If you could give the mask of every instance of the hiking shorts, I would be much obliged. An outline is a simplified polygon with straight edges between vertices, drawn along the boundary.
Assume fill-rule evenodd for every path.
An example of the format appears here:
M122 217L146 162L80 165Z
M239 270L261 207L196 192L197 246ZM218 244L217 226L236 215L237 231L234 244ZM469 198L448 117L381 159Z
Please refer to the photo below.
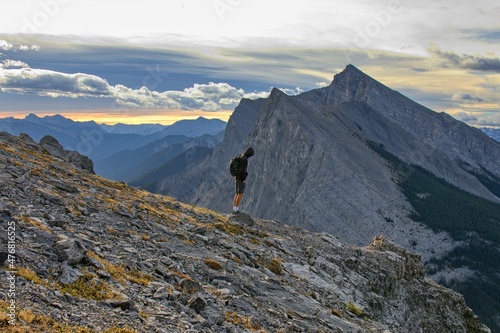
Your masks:
M245 189L245 181L237 179L235 179L235 185L236 193L239 194L243 194Z

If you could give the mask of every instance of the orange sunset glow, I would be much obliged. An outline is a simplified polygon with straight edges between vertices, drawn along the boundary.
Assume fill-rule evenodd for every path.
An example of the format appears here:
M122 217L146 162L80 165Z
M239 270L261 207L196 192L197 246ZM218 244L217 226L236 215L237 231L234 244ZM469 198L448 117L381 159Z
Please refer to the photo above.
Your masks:
M94 121L100 124L106 124L111 125L119 123L126 124L156 124L169 125L177 121L184 119L195 119L199 117L203 117L209 119L219 119L227 121L234 110L228 110L216 112L210 112L199 110L188 111L166 110L162 112L151 113L151 110L146 110L142 115L140 111L129 112L123 111L122 113L91 110L85 111L79 110L77 111L47 112L33 111L32 112L8 111L0 113L1 117L11 117L19 119L24 118L31 113L35 114L39 117L51 116L58 114L78 122Z

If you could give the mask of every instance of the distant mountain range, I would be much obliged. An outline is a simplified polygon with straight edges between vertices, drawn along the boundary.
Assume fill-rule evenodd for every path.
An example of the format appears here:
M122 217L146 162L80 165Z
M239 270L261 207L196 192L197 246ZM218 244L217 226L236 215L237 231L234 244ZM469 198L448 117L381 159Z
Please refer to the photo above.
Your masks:
M500 144L481 131L455 119L447 114L434 112L373 79L350 64L328 86L295 96L289 96L275 88L268 98L256 100L242 99L229 120L223 142L215 147L211 155L181 172L156 181L153 189L183 201L221 211L231 211L234 185L228 171L228 160L251 145L256 151L251 159L243 209L254 216L279 221L316 231L327 231L350 243L365 244L375 235L381 234L422 255L429 273L437 281L463 293L468 303L495 332L500 332L500 301L491 295L500 295L500 182Z
M114 125L100 124L101 128L108 133L119 134L131 134L148 135L156 133L162 131L167 127L165 125L157 124L125 124L119 123Z
M94 121L84 122L77 122L59 115L41 117L31 114L23 119L8 118L0 119L0 131L4 131L14 135L25 133L31 136L37 142L46 135L50 135L57 139L66 150L74 150L93 159L96 173L109 179L129 181L146 176L150 172L161 167L172 158L195 146L211 148L222 140L226 122L216 119L208 119L201 117L194 120L182 120L168 126L156 124L131 125L121 124L112 125L98 124ZM170 148L173 144L178 146Z
M104 159L95 161L96 166L95 169L98 174L110 179L129 182L134 181L134 186L145 186L150 184L139 180L140 178L151 179L150 172L160 175L163 173L156 171L159 169L169 174L174 170L179 171L178 167L170 168L167 164L178 155L189 152L193 148L206 148L210 153L212 148L222 141L223 137L223 131L216 135L212 135L206 134L196 138L192 138L181 135L170 135L133 150L123 150ZM164 177L158 176L161 180Z

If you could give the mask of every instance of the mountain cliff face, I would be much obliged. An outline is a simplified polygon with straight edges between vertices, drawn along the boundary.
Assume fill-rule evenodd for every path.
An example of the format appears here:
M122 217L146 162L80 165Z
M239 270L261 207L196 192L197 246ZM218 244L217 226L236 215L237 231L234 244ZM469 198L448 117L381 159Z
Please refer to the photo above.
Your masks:
M270 221L254 219L245 214L228 218L216 212L178 202L168 197L156 195L99 177L54 155L25 135L16 137L0 132L0 220L3 227L13 227L0 235L1 281L5 297L0 302L0 326L3 332L246 332L439 332L490 333L466 305L461 295L438 285L425 277L421 258L386 239L376 238L366 247L352 246L327 233L316 233ZM297 160L310 153L311 147L298 147ZM308 136L300 130L296 135Z
M428 248L435 249L437 244L445 242L442 235L430 238L424 229L406 217L412 209L402 192L385 160L381 158L367 145L368 141L382 144L385 149L408 163L419 165L462 189L498 203L500 193L484 184L498 182L500 175L500 144L482 133L444 114L435 113L381 84L350 65L341 73L337 75L330 86L295 96L288 96L277 89L273 90L268 99L256 101L242 100L229 121L223 143L217 147L211 157L192 167L186 173L165 179L158 187L159 192L169 194L183 200L223 211L230 210L233 187L227 171L228 160L251 144L257 153L250 161L250 173L244 207L251 215L280 220L314 230L331 232L345 240L358 243L365 242L378 233L388 234L404 244L413 239L429 239ZM388 225L387 220L396 221Z

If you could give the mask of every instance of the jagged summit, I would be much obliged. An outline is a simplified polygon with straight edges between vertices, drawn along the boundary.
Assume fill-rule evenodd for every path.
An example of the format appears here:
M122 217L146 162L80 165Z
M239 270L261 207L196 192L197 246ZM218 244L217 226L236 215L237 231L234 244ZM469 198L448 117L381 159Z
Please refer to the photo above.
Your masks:
M270 97L273 96L273 97L275 96L286 95L286 93L279 89L275 87L273 87L270 93Z
M324 88L326 91L326 98L323 104L330 105L336 105L350 101L360 101L365 102L377 108L377 104L383 99L385 100L390 95L394 94L393 90L385 86L360 70L353 65L349 65L340 73L335 75L333 81L329 86Z
M0 220L3 225L16 225L15 259L6 256L7 233L0 234L0 258L7 259L0 271L0 280L9 282L14 274L16 308L12 310L8 299L0 300L0 326L4 332L53 332L68 331L91 332L165 332L172 333L195 332L395 332L470 332L485 333L489 331L465 304L462 296L425 278L420 256L407 251L385 238L377 237L366 247L351 246L326 233L312 233L304 230L246 216L244 221L237 218L230 220L220 213L175 201L168 197L156 195L96 176L49 154L26 136L14 137L0 132ZM11 313L14 326L8 326Z
M329 86L325 87L329 90L329 89L333 89L334 85L342 82L343 81L354 81L358 82L364 80L374 80L374 79L353 65L351 64L350 64L346 66L342 72L335 74L333 79Z
M343 71L339 73L334 75L334 79L332 82L337 78L340 80L342 77L347 76L355 76L359 78L364 77L369 77L368 75L363 72L355 66L351 64L348 64L344 69Z
M267 100L267 108L276 108L276 104L277 106L280 102L282 98L286 98L289 97L286 93L281 90L277 88L272 88L271 92L269 96L266 100Z

